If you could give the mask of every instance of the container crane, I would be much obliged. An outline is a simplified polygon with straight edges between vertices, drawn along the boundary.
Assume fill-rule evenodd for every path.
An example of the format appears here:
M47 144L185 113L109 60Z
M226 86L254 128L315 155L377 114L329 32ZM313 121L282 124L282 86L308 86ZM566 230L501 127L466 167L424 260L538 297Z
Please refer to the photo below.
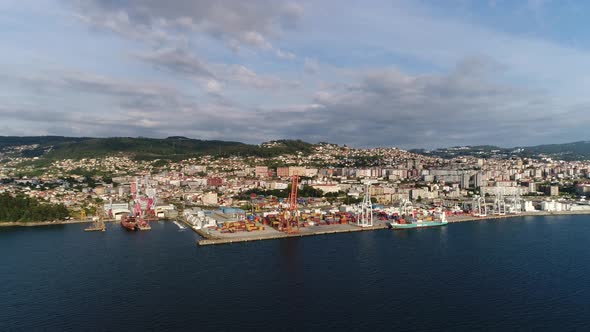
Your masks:
M373 214L371 197L370 193L371 181L366 181L365 184L365 190L364 197L363 201L361 205L361 214L357 221L357 226L362 227L373 227Z
M281 227L285 232L291 234L299 232L299 222L298 199L298 185L299 179L298 175L292 175L291 191L288 200L288 209L281 214L282 220Z

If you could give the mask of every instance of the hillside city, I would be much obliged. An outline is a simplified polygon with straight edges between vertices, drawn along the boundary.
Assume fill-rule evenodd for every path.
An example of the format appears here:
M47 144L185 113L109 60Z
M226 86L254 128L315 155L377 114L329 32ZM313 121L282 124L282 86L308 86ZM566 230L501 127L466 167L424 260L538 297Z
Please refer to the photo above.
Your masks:
M516 208L522 211L567 211L590 209L584 198L590 190L590 162L554 160L550 158L479 158L475 156L458 156L450 158L431 157L394 148L359 149L323 143L314 145L311 153L284 154L274 157L231 156L227 157L208 155L178 161L164 160L135 160L130 156L117 154L98 158L67 159L51 161L39 167L39 157L28 158L5 155L0 158L0 193L20 194L46 202L65 205L77 217L82 210L87 214L93 214L102 207L115 204L128 204L131 199L131 184L139 180L155 189L158 206L196 206L206 209L232 207L247 210L276 210L288 195L287 189L293 174L300 177L300 204L307 208L319 209L357 204L362 200L365 182L371 181L370 192L373 203L385 206L399 206L406 200L424 206L442 206L466 213L472 212L477 198L482 196L492 210L492 202L497 196L525 202ZM271 142L260 145L270 149L280 143ZM31 148L30 146L12 147L11 152Z

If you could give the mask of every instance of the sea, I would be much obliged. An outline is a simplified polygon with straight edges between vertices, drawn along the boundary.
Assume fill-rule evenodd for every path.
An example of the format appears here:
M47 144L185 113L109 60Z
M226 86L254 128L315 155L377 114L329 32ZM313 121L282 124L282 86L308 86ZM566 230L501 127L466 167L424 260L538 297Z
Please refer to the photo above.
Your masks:
M408 230L384 230L198 247L199 236L189 229L182 231L172 222L153 222L151 232L127 232L117 224L109 224L106 232L83 232L85 225L78 224L35 227L0 227L0 331L10 330L195 331L431 331L590 330L590 215L526 217L450 224L444 227Z

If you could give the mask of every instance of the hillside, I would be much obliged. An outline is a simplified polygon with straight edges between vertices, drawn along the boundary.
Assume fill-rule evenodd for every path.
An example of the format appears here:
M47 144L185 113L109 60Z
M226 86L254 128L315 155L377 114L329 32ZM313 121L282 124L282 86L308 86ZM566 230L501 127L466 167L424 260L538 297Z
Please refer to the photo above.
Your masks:
M558 160L564 160L568 161L575 160L590 160L590 141L579 141L577 142L558 144L549 144L533 146L527 146L508 148L487 145L483 146L469 146L442 148L433 150L415 149L409 151L412 152L433 157L452 158L462 156L471 156L485 158L494 157L498 158L521 157L525 157L538 158L547 157Z
M193 139L177 136L164 139L123 137L103 138L78 138L54 136L24 137L12 137L0 136L0 153L9 156L36 157L36 156L48 159L64 159L69 158L74 159L94 157L117 154L127 154L137 159L179 159L206 154L223 156L234 155L249 156L272 157L280 154L300 152L306 154L313 150L312 144L296 140L283 140L266 143L261 146L229 141Z
M101 138L49 136L16 137L12 136L0 136L0 156L33 157L41 157L48 160L63 159L76 159L119 154L125 154L137 159L166 159L177 160L205 154L217 156L248 156L271 157L283 154L295 154L300 153L306 155L312 153L316 145L299 140L277 140L255 145L230 141L193 139L180 136L174 136L163 139L136 137L123 137ZM561 160L590 160L590 141L507 148L488 145L474 146L459 146L432 150L418 149L408 151L432 157L449 158L464 156L487 158L534 157L532 158L548 157Z
M577 142L558 144L551 144L528 147L521 147L523 155L545 155L554 159L567 160L586 160L590 159L590 141L579 141Z

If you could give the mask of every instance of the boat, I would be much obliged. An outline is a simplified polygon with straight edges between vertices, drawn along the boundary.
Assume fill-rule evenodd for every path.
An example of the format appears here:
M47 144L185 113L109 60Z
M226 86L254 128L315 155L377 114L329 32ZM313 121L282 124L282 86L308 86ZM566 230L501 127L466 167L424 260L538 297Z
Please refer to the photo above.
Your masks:
M136 225L137 229L142 230L140 231L151 230L151 227L148 221L142 218L140 218L139 221L136 221Z
M122 227L130 231L134 231L138 229L137 223L136 222L136 218L132 216L124 215L121 218L121 219L120 223Z
M415 222L408 222L404 224L397 222L389 223L388 226L391 229L410 229L415 228L430 227L443 226L448 224L448 222L446 221L425 221L419 220Z
M183 230L187 228L179 222L175 220L174 219L173 223L178 226L180 230Z
M413 219L409 221L405 220L405 218L399 218L393 222L387 224L389 229L408 229L428 227L434 227L447 225L448 223L443 212L435 217L430 220L425 221L421 219Z

